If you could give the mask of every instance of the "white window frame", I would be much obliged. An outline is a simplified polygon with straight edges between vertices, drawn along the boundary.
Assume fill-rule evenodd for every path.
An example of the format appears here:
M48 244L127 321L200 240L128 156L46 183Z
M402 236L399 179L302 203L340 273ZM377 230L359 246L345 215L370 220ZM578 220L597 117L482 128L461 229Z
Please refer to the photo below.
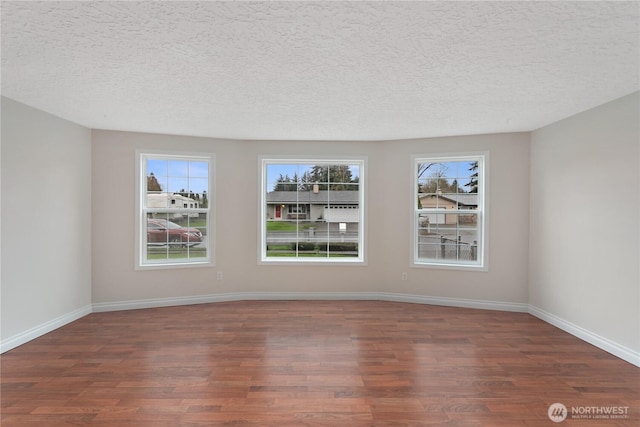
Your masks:
M337 157L315 156L301 156L281 157L259 156L259 166L261 173L258 190L260 195L259 218L258 229L259 233L258 242L258 264L270 265L303 264L314 264L366 265L366 248L365 244L366 222L366 202L367 157ZM359 165L358 200L359 207L358 224L358 257L267 257L266 245L267 231L267 202L266 198L268 193L267 168L271 164L282 164L325 165L355 164Z
M465 153L446 153L413 155L411 161L412 180L411 207L411 222L412 266L445 269L452 269L482 271L488 271L488 250L489 246L488 237L488 221L489 211L487 202L489 195L489 173L489 152L467 152ZM418 167L420 163L431 162L437 163L456 162L461 161L478 161L478 206L477 210L471 210L460 209L446 210L446 214L462 214L472 212L477 215L478 219L477 223L479 243L477 247L476 261L452 260L418 258L419 218L420 214L438 214L438 208L420 208L418 202Z
M216 205L214 181L215 175L215 154L209 153L157 150L146 149L148 150L136 150L136 199L135 208L136 212L135 229L135 244L136 248L135 269L139 270L171 268L215 267L215 209ZM147 260L147 243L146 222L148 213L165 211L161 208L147 208L147 197L146 193L147 173L146 167L148 159L187 160L208 162L208 189L207 194L208 208L176 208L177 204L172 204L171 211L185 211L191 213L206 213L207 247L207 256L203 258Z

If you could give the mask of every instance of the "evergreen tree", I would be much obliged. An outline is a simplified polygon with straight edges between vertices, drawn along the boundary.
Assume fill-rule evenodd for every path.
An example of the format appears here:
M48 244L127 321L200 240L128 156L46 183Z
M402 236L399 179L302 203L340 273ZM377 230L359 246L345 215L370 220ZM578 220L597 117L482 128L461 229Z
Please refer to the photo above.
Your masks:
M353 178L351 170L348 165L332 165L328 166L324 165L317 165L313 166L308 181L309 185L318 184L320 190L343 191L352 190L356 187L348 184L359 183L359 178Z
M470 177L470 181L464 186L469 187L469 193L477 193L478 191L478 163L479 162L475 161L473 162L472 162L470 167L468 170L473 172L473 173Z
M296 173L291 177L280 174L273 187L273 191L312 191L316 183L319 190L324 191L328 190L335 191L339 191L354 190L358 186L350 185L359 183L359 177L353 178L352 173L348 165L314 165L310 171L306 171L300 176Z
M292 178L287 175L280 174L273 188L273 191L296 191L296 182Z
M162 191L162 190L161 186L157 180L157 179L153 173L151 172L147 178L147 192L158 192Z

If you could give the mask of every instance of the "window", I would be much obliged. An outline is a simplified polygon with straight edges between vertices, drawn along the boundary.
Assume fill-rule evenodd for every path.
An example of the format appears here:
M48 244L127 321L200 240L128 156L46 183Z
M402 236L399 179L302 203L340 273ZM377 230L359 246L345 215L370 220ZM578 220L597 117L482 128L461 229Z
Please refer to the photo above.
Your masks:
M364 227L364 160L296 160L262 159L261 241L260 257L262 262L327 262L350 263L364 261L363 233Z
M138 153L139 176L138 221L138 267L194 265L201 264L212 265L213 230L211 223L211 216L213 200L211 196L212 155L191 155L156 153Z
M486 244L484 234L486 215L484 208L486 155L440 157L415 157L414 162L414 185L412 201L414 205L414 225L413 230L414 265L427 265L445 267L465 267L484 268Z

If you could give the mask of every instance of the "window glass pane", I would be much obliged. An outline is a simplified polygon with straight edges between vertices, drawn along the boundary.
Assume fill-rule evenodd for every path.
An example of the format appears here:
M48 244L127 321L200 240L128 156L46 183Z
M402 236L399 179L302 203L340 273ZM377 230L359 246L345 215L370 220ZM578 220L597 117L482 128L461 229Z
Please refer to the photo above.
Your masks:
M184 177L185 178L189 176L189 162L186 160L168 160L168 176L176 178Z
M173 193L187 193L189 188L189 179L186 177L171 177L171 176L167 178L167 191Z
M148 159L146 162L146 177L147 175L145 186L147 194L158 194L167 189L167 164L166 160Z
M153 174L158 177L164 177L168 176L168 164L167 160L163 159L158 159L148 158L146 165L147 174Z
M189 193L191 198L201 199L203 193L209 193L208 182L208 178L194 178L190 177L188 187Z
M310 181L319 184L319 189L324 191L328 190L329 176L329 165L323 164L319 164L321 165L316 165L312 167L309 173Z
M208 162L198 161L189 161L189 178L207 178L209 174L208 171Z

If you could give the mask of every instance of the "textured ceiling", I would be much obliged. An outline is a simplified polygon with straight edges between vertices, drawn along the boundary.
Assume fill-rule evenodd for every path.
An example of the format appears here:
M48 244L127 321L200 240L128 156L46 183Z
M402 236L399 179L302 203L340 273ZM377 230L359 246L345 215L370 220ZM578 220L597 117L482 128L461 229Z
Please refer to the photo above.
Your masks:
M2 95L92 128L246 139L374 140L532 130L639 89L639 2L148 2L2 2Z

